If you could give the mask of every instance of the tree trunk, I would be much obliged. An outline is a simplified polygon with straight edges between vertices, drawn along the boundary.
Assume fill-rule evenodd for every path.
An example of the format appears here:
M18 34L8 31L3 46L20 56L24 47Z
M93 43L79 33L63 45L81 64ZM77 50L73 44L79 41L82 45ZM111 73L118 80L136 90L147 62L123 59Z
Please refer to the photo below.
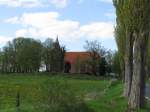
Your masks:
M131 89L131 93L130 95L128 105L129 103L129 108L132 109L136 109L140 108L144 106L144 102L145 88L145 68L146 62L147 48L148 36L143 33L143 35L141 32L140 37L136 38L134 42L134 51L133 56L134 54L134 59L133 76Z
M126 50L125 54L126 52L125 57L125 74L124 87L124 91L123 95L126 97L129 97L130 93L132 80L133 68L133 42L132 33L128 33L130 34L127 34L126 41Z

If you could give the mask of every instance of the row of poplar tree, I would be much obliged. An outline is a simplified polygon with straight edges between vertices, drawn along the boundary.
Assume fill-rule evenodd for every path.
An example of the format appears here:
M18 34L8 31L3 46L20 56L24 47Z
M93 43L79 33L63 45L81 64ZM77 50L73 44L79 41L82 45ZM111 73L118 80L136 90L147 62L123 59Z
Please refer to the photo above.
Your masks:
M124 84L124 96L127 97L128 101L128 105L129 109L138 109L142 107L144 107L145 101L145 94L146 76L146 72L147 74L150 68L150 64L149 66L150 59L148 58L150 54L150 50L148 49L150 45L149 43L150 39L150 6L150 0L113 0L114 5L116 9L116 14L117 18L116 19L115 36L118 48L119 54L121 58L121 63L122 73L125 77L123 78L125 79Z
M0 53L0 71L4 73L23 73L38 72L40 67L41 67L41 62L45 64L43 65L46 65L46 71L49 72L61 72L63 69L63 63L65 51L65 47L59 45L58 37L56 41L54 41L50 38L46 39L43 43L41 41L30 38L26 38L20 37L21 38L16 38L11 41L8 42L2 49Z

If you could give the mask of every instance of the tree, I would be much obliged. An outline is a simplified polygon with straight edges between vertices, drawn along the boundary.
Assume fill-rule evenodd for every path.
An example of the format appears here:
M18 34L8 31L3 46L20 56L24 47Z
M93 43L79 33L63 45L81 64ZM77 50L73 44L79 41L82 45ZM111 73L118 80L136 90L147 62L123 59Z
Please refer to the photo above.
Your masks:
M135 37L134 44L133 55L134 59L134 63L133 78L132 82L130 98L129 97L129 102L130 108L136 108L143 107L144 105L145 86L145 73L146 75L145 69L147 54L148 43L149 39L150 23L150 9L149 4L150 6L150 1L148 0L137 0L135 1L133 0L131 4L132 17L134 21L131 21L134 23L132 23L134 27L134 39Z
M43 52L44 50L43 54L43 58L46 65L46 71L49 72L62 72L64 69L64 60L65 52L65 48L64 46L60 46L58 38L57 38L55 42L51 39L46 39L46 40L43 44Z
M25 38L19 37L21 38L17 38L7 44L3 49L1 57L2 59L2 64L1 71L4 72L14 72L12 73L19 72L37 72L39 69L41 62L41 52L42 46L40 42L30 38Z
M117 20L117 26L115 28L115 39L117 44L118 50L118 54L120 58L119 58L120 60L120 64L121 74L123 82L125 82L125 78L126 80L125 75L126 77L125 72L125 58L124 60L125 52L125 44L126 46L125 38L126 40L125 32L123 26L120 25L119 20ZM124 89L124 96L127 96L128 92L127 93L126 89ZM125 88L127 88L126 86Z
M53 40L49 38L48 39L47 38L43 44L43 60L46 66L46 71L49 72L51 71L51 64L53 60L52 59L52 54Z
M149 4L150 6L150 1L146 0L125 0L127 1L121 0L114 0L114 4L116 8L117 20L117 31L120 32L125 31L125 43L126 41L125 48L125 55L122 57L124 57L125 65L125 95L129 96L129 107L134 109L142 107L144 104L144 99L145 79L145 69L147 52L147 48L149 36L150 20L150 9ZM126 79L128 79L127 83L126 84ZM121 36L118 37L121 38ZM119 30L122 29L124 30Z
M39 71L40 66L41 62L41 58L42 54L41 55L42 47L41 42L35 40L30 38L18 38L14 40L14 44L16 47L16 61L18 65L20 70L18 71L23 72L34 72Z
M53 44L52 53L52 59L51 70L54 72L63 72L64 68L64 59L65 53L66 51L64 46L60 46L58 38L58 36L56 40Z
M56 40L53 44L52 55L53 64L52 65L52 71L57 72L62 72L64 68L64 58L65 54L66 50L65 52L65 47L61 47L59 43L58 36Z
M120 60L120 56L118 52L115 52L113 56L112 67L112 69L113 73L117 74L120 78L122 77L121 74L121 68L120 64L121 64Z
M13 47L13 44L9 41L5 47L4 47L2 52L1 53L1 60L2 64L1 71L4 72L13 72L15 64L15 55Z
M38 72L40 68L42 61L44 61L48 72L52 71L53 72L62 72L64 68L64 63L65 47L61 47L57 38L56 42L54 42L50 39L48 39L42 44L40 41L32 39L33 38L28 38L18 37L20 38L16 38L11 41L10 40L0 53L0 59L1 65L0 63L1 72L6 72L10 73L11 72L15 73L15 72L19 73L20 72L24 73L33 72Z
M124 69L125 72L123 73L125 74L124 81L124 96L129 97L131 88L132 77L133 67L133 49L133 39L134 41L133 35L132 26L131 22L132 20L131 16L132 17L131 13L130 8L131 7L130 0L122 1L124 0L114 0L114 5L116 9L117 21L116 32L115 30L116 36L116 40L118 47L119 52L122 59L122 64L125 64L120 68Z
M3 62L3 53L0 49L0 72L2 72Z
M113 57L113 52L110 50L108 50L105 55L106 65L106 71L107 73L111 73L112 71Z
M99 65L99 75L104 76L106 73L106 69L107 63L105 59L105 57L101 57Z
M90 58L89 62L88 62L92 69L92 73L95 75L97 75L97 71L98 71L100 70L96 68L99 68L100 60L100 58L105 56L106 52L106 51L101 45L98 41L94 40L96 41L86 41L86 45L83 47L85 48L88 53L89 51L90 57Z

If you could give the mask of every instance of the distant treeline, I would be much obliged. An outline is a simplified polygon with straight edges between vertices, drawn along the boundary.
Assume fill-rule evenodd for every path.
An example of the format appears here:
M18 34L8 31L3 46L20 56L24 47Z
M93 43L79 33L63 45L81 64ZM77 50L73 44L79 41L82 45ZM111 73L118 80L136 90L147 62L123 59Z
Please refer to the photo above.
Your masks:
M20 37L21 38L16 38L11 41L10 41L4 46L0 52L0 71L3 73L25 73L34 72L38 72L40 67L41 67L42 62L45 66L46 64L46 71L49 72L62 72L63 70L65 50L65 48L64 46L60 46L58 39L55 41L49 38L45 40L46 41L42 43L41 41L30 38L26 38Z

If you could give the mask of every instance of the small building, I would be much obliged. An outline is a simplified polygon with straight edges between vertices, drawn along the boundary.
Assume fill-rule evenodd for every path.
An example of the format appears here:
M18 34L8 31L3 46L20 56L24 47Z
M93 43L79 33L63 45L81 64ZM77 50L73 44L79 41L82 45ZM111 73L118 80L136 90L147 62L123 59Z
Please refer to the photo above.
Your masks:
M90 53L88 52L66 52L65 55L65 59L64 57L65 63L65 70L63 70L67 73L90 73L91 71L91 69L87 63L87 62L90 58Z

